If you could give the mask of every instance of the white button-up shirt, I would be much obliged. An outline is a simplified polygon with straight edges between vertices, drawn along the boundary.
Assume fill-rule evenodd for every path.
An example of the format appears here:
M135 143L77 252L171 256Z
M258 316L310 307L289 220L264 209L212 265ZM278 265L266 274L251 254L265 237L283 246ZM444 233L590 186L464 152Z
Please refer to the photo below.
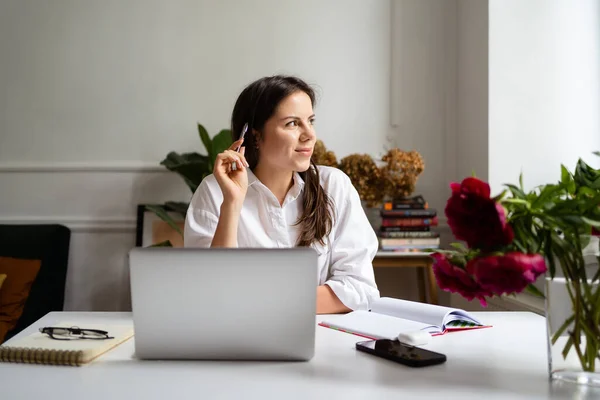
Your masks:
M351 309L369 309L372 302L380 296L375 281L372 261L378 249L378 239L364 212L358 193L347 175L337 168L318 165L321 185L332 200L334 211L332 229L323 246L317 243L311 246L318 252L319 284L325 284L329 286L344 305ZM238 247L260 247L267 248L294 247L300 232L300 226L295 225L304 210L302 201L304 182L298 173L293 174L294 183L286 196L282 205L268 188L248 169L248 189L240 215L237 238ZM223 195L214 175L209 175L203 180L194 194L187 212L184 234L184 247L210 247L217 226Z

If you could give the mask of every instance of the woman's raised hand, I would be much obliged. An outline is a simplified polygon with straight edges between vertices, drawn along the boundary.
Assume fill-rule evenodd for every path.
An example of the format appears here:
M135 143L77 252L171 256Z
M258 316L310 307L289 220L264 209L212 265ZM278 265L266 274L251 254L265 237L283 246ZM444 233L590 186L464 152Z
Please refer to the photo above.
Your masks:
M249 166L244 156L245 152L245 147L241 147L239 152L234 151L242 144L243 139L240 139L235 142L225 151L217 155L213 171L214 174L223 194L224 202L233 205L241 207L246 195L248 184L248 180L247 169Z

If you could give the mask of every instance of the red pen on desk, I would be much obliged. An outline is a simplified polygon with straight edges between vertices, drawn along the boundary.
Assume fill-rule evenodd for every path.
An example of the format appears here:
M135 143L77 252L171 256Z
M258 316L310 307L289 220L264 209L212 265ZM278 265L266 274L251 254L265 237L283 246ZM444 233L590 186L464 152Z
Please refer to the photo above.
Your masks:
M350 334L365 338L372 340L376 340L377 338L361 334L358 333L345 330L332 326L329 325L322 322L321 321L318 325L323 327L331 329Z

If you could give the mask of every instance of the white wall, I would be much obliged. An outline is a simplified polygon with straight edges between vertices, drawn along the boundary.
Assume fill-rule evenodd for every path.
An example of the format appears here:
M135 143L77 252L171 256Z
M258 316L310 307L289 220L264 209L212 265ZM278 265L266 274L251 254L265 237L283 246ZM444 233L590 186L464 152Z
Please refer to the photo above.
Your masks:
M417 191L424 194L431 204L442 211L450 191L449 182L463 179L474 171L483 179L487 179L488 164L488 1L472 0L401 0L393 2L392 51L392 123L397 145L408 150L416 149L424 156L426 167L417 184Z
M204 152L196 130L196 121L202 121L212 134L228 125L232 106L242 87L257 77L281 72L299 75L317 86L319 94L317 109L318 134L340 157L355 152L379 154L389 133L390 111L390 2L377 0L346 0L286 2L272 0L250 1L148 0L110 1L77 0L10 0L0 2L0 188L0 222L60 222L74 228L65 305L68 310L117 310L129 307L126 255L135 240L135 204L187 199L190 194L176 175L164 172L157 164L169 150Z
M433 207L441 208L445 202L445 193L439 189L447 185L447 161L454 158L454 154L446 154L448 132L454 133L456 92L455 88L456 56L456 1L441 2L437 0L402 0L393 2L392 13L392 87L391 120L393 127L393 144L405 150L417 150L424 158L425 168L417 183L416 191L424 196Z
M489 65L489 176L495 193L500 192L502 183L518 183L519 172L523 171L525 185L529 188L542 184L554 182L560 179L560 163L565 164L572 172L579 157L596 167L600 167L600 159L590 153L600 148L600 2L596 0L556 0L551 2L540 0L490 0Z
M479 0L459 0L457 11L457 76L456 117L457 131L454 151L456 163L455 175L452 180L460 181L474 172L478 178L488 180L488 41L488 2Z
M107 1L99 2L91 0L25 1L11 0L0 5L0 37L2 84L0 108L3 135L0 158L4 162L44 163L67 162L104 163L109 161L157 163L170 149L182 151L200 147L194 124L199 120L213 132L228 126L232 107L243 86L258 77L279 72L297 74L318 87L321 100L317 110L319 135L342 155L360 150L378 152L387 133L389 92L389 3L378 1L281 2L272 0L244 1L153 0Z

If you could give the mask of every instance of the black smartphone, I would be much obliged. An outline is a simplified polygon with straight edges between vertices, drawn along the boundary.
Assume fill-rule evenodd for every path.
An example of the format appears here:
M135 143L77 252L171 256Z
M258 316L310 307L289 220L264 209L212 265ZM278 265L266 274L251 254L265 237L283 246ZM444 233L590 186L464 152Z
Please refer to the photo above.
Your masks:
M356 349L377 356L406 365L412 367L424 367L444 363L446 360L446 355L402 343L397 340L380 339L376 340L363 341L356 343Z

